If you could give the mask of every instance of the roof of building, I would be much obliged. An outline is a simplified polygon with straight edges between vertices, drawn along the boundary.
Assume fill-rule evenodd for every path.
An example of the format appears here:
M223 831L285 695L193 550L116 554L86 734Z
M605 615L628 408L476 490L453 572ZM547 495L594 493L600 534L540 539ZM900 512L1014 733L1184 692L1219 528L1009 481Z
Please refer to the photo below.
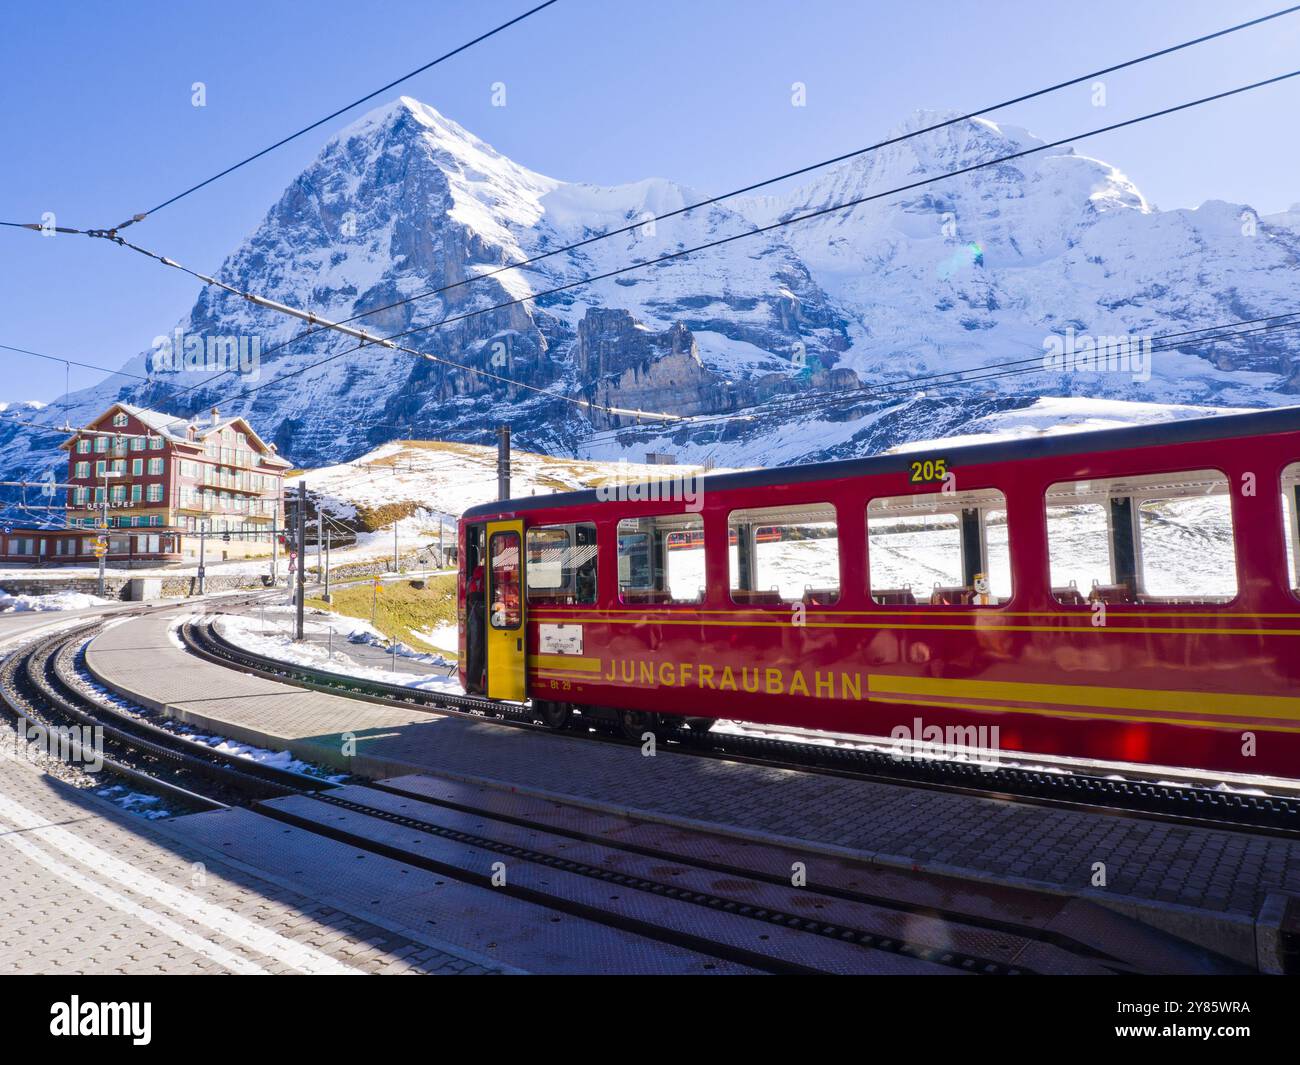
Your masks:
M133 417L160 436L175 443L196 445L212 434L228 427L237 426L255 441L265 458L267 464L289 468L293 465L275 453L274 449L263 440L243 416L231 416L216 419L182 418L154 410L122 402L113 404L88 424L94 424L118 409ZM74 434L60 445L61 449L70 447L79 434ZM194 437L190 438L187 432L192 425L195 431Z

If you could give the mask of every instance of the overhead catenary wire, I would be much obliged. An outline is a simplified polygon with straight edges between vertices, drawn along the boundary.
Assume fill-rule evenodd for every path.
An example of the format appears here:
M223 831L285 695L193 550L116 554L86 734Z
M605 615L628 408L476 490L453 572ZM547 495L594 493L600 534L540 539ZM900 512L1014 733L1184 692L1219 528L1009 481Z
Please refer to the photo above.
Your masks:
M1026 93L815 163L646 219L554 249L520 262L508 264L449 285L425 291L395 302L361 312L336 323L341 326L373 314L494 276L506 270L519 269L555 255L569 252L595 242L634 230L650 221L663 220L884 148L1014 104L1034 99L1050 93L1272 21L1300 10L1300 4L1289 7L1114 64ZM223 175L368 99L541 10L550 4L542 4L417 70L303 129L289 137L145 213L158 210ZM209 387L213 381L232 371L228 370L180 390L163 384L178 398L195 390ZM325 329L322 325L308 329L262 353L263 357ZM57 227L59 232L115 237L116 230L98 231ZM4 223L15 227L39 230L43 228L40 224Z
M378 336L350 326L328 320L319 315L244 290L185 266L174 260L141 247L119 236L112 236L111 241L167 266L181 271L209 285L214 286L264 308L309 322L319 322L327 328L338 331L362 341L355 350L371 345L384 347L490 379L506 385L545 395L583 408L600 410L605 413L641 417L649 420L678 421L681 416L613 407L553 392L549 389L497 374L491 371L395 343L403 334L387 337Z
M220 171L119 224L115 229L124 229L169 206L304 135L309 132L391 89L497 35L555 4L559 0L545 0L539 4L446 52L432 60L335 110ZM4 225L34 227L20 223L3 223Z
M365 311L342 321L346 323L423 298L491 277L507 270L522 268L553 256L570 252L593 243L632 231L646 224L667 219L830 166L1020 103L1027 102L1066 88L1135 66L1240 32L1300 11L1300 4L1286 8L1116 63L952 117L948 119L810 164L638 221L454 283ZM115 228L122 229L155 212L383 92L519 22L555 2L550 0L508 22L311 124L199 184L136 216ZM41 229L40 224L5 222L0 224L17 228ZM317 331L310 330L284 343L291 343ZM79 233L74 229L58 229L62 232Z
M111 376L121 376L152 383L155 379L144 375L135 374L101 365L89 363L61 356L57 356L7 344L0 343L0 350L20 354L77 367L102 371Z
M1281 83L1300 75L1298 69L1034 146L884 190L781 219L774 222L635 263L625 265L513 299L458 314L380 338L344 324L327 321L314 314L248 294L126 240L119 235L99 232L87 235L106 238L147 257L247 299L309 321L317 322L346 334L364 338L361 344L340 351L226 399L239 400L285 379L302 374L372 344L388 347L583 407L623 416L651 418L644 412L625 410L613 411L601 405L571 397L394 343L398 339L537 300L637 270L642 270L708 250L939 182L1030 156L1077 141L1107 133ZM682 421L677 415L657 415L655 420Z
M508 271L523 269L547 259L574 251L598 242L641 229L645 225L662 221L880 150L1021 103L1226 36L1299 11L1299 4L1272 13L1120 62L1004 100L813 163L655 215L643 215L633 222L541 253L385 304L362 311L340 320L340 324L348 324L370 316L489 279ZM263 352L263 357L321 332L324 328L309 328ZM197 383L177 394L181 395L204 386Z
M333 354L308 366L300 368L289 374L280 375L260 386L246 390L232 398L239 399L271 385L279 383L291 376L306 372L334 359L361 349L370 344L377 344L405 351L419 357L450 365L472 374L479 374L507 385L528 390L545 397L560 400L591 409L598 409L618 416L634 418L647 418L652 417L645 412L608 408L556 392L549 388L541 388L481 369L477 367L468 366L399 345L395 345L388 342L411 334L457 322L476 315L488 313L588 284L634 270L646 268L660 263L679 258L749 236L753 236L835 211L846 209L853 206L886 196L893 195L936 181L969 173L987 166L997 165L1014 159L1059 146L1069 141L1082 139L1121 128L1186 109L1286 80L1297 75L1300 71L1295 71L1257 82L1134 118L1038 146L953 171L938 175L904 186L777 221L769 225L749 230L687 249L683 249L648 261L632 264L594 276L580 279L572 282L510 301L479 309L407 330L389 337L375 337L355 330L351 335L364 337L361 343L355 346ZM83 231L86 235L98 237L108 237L167 265L177 267L208 283L218 285L247 299L293 314L295 310L247 293L242 293L233 287L183 267L170 260L125 241L111 231ZM1118 69L1155 56L1164 54L1250 26L1293 12L1298 8L1293 7L1218 32L1153 53L1106 69ZM296 316L311 322L321 322L320 329L341 327L363 314L342 322L325 324L325 320L309 312L297 312ZM1045 92L1052 91L1050 87L1016 99L1027 99ZM1093 73L1061 84L1072 84L1097 74ZM182 391L190 391L194 388L208 386L212 381L205 381ZM712 201L701 201L701 203L682 209L677 214ZM801 171L790 172L793 174L816 168L823 162ZM605 236L614 236L616 231L592 239L601 239ZM639 222L632 226L625 227L624 231L645 223ZM501 268L503 269L525 265L526 262ZM745 187L750 190L768 182ZM848 153L849 156L873 149L863 149L856 153ZM786 175L771 180L781 180ZM145 378L149 380L161 384L152 378ZM982 112L971 112L972 116ZM669 217L668 213L659 217ZM374 313L376 309L364 313ZM39 228L34 225L26 228Z
M1161 110L938 175L903 186L795 216L700 245L622 267L485 308L481 308L383 338L350 328L345 322L331 322L316 315L242 291L125 240L114 231L86 231L85 235L105 238L263 306L360 338L361 343L289 374L276 376L268 385L302 373L370 344L382 345L507 384L601 412L651 420L680 420L673 416L611 408L516 380L391 342L402 337L541 298L635 270L684 257L743 238L756 235L921 186L1034 154L1063 144L1118 129L1285 80L1300 74L1299 70ZM1220 31L1220 35L1264 20L1258 20ZM244 391L233 398L243 398L264 386ZM1196 42L1187 42L1164 51L1176 50ZM1269 17L1279 17L1293 8Z
M1044 366L1042 354L1031 357L964 369L910 377L876 386L860 386L828 391L803 393L789 398L780 396L727 411L689 417L673 427L673 431L690 430L731 421L771 415L807 414L840 406L861 404L899 396L911 396L923 391L927 394L947 388L1012 377L1060 373ZM1222 332L1213 336L1177 341L1189 333L1228 329L1227 323L1152 337L1152 352L1159 352L1247 337L1277 330L1300 328L1299 320L1235 332ZM639 427L621 426L597 431L582 439L583 446L616 440L620 435ZM1235 323L1245 325L1300 315L1300 311ZM641 426L642 430L653 432L653 427Z

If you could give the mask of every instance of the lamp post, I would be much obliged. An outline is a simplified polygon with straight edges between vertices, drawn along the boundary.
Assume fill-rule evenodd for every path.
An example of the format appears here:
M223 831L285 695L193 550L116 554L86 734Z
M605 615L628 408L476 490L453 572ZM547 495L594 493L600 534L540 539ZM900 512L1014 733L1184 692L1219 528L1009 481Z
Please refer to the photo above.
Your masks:
M109 479L124 476L116 471L109 470L106 461L103 476L103 484L101 504L101 519L100 526L104 544L103 551L99 554L98 567L98 596L105 599L106 568L106 559L108 547L108 523Z
M200 530L200 558L197 570L198 596L204 596L206 591L206 539L210 524L210 519L202 519Z

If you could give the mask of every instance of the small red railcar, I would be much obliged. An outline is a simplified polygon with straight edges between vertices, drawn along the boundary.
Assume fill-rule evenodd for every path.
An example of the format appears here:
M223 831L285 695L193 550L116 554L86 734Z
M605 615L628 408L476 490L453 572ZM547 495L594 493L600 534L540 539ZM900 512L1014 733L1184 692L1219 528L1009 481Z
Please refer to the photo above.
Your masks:
M763 469L511 500L471 508L460 521L460 676L467 689L512 702L531 698L548 722L562 727L575 707L587 715L617 715L633 734L672 714L703 728L718 718L1076 757L1300 777L1300 525L1300 408L1122 429L1051 435L788 468Z

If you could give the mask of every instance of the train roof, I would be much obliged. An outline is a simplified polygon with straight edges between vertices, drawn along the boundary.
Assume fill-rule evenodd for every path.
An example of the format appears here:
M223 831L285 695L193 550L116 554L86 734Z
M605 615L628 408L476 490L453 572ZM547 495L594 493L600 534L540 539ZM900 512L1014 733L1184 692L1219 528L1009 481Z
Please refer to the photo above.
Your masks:
M1300 405L1241 413L1107 429L1051 434L960 445L944 449L942 440L934 441L933 456L946 458L950 465L978 465L1135 448L1300 431ZM914 450L850 459L704 475L702 489L717 491L812 482L903 471L922 453ZM567 506L578 506L602 502L595 489L573 491L484 503L464 511L464 519Z

